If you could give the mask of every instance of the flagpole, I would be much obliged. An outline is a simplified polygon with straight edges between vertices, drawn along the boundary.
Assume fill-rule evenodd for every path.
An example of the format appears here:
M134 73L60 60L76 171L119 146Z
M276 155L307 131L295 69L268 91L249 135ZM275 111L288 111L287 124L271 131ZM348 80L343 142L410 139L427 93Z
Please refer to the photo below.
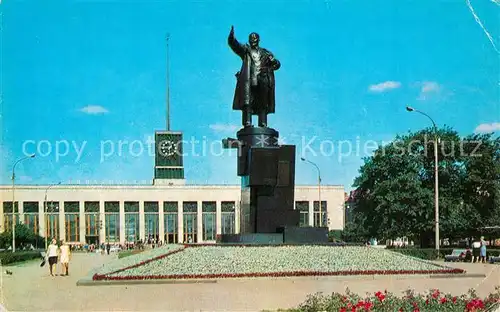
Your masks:
M166 90L166 109L167 127L167 131L170 131L170 69L169 48L169 43L170 35L171 34L167 33L166 40Z

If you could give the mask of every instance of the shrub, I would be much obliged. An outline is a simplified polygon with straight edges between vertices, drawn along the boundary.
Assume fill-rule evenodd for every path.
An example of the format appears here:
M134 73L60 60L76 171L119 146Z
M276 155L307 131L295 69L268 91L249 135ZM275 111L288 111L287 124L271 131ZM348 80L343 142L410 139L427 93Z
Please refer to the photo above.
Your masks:
M0 258L2 265L6 265L18 262L21 262L29 260L38 259L42 259L40 252L31 251L21 252L16 252L14 253L6 251L7 252L1 252L0 254Z
M438 259L438 253L435 249L431 248L418 248L409 247L405 248L387 248L396 252L401 253L405 255L415 257L420 259L429 260L434 260ZM463 248L443 248L439 250L439 258L443 260L446 255L450 255L454 249L465 249ZM500 249L495 249L487 248L487 257L496 256L500 256Z
M416 248L392 248L394 249L390 249L390 250L409 256L415 257L420 259L429 260L434 260L438 259L438 255L442 258L444 258L444 255L451 254L451 250L440 250L439 253L434 249L428 248L424 249Z
M397 296L386 291L379 291L375 293L364 296L357 295L347 290L345 294L333 293L328 296L319 293L308 296L305 302L295 308L279 311L298 312L312 312L323 311L327 312L348 311L418 311L422 312L427 311L431 312L440 311L485 311L492 308L500 303L500 289L498 286L494 293L483 299L479 298L472 289L467 295L457 296L442 293L436 289L431 290L425 294L417 294L410 290L406 291L403 296Z

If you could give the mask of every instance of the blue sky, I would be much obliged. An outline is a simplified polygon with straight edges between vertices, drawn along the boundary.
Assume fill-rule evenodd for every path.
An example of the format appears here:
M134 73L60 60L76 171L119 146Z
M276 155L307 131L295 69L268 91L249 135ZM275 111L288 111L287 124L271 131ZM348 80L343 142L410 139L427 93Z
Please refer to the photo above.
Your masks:
M0 184L9 184L13 161L23 156L23 143L28 152L38 152L37 157L23 162L16 167L17 183L38 184L91 180L100 183L141 183L152 179L154 158L146 149L147 140L156 130L165 130L166 33L170 33L172 130L183 131L185 140L193 139L213 144L215 156L208 150L200 156L202 145L196 144L197 156L192 153L185 158L187 183L238 183L235 154L220 151L217 144L223 138L234 135L241 122L241 113L231 109L235 80L241 61L226 45L231 24L239 41L246 41L251 31L261 34L261 45L273 52L282 65L276 73L276 114L269 116L269 125L279 131L283 143L297 145L297 158L304 156L319 165L324 184L342 184L349 190L364 156L370 155L374 143L388 141L400 134L430 126L423 116L405 112L405 105L409 104L433 116L439 126L448 125L465 135L475 132L500 131L499 55L495 48L500 42L499 4L493 0L471 0L471 5L482 26L476 21L467 1L252 1L14 1L2 1L2 79ZM316 184L316 171L310 164L297 161L296 184Z

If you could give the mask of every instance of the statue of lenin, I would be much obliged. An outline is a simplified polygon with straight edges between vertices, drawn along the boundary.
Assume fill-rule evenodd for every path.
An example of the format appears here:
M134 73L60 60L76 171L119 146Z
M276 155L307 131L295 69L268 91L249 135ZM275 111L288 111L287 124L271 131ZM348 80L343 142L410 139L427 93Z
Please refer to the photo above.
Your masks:
M267 127L267 114L275 112L275 82L274 71L279 69L281 65L271 52L259 46L260 36L256 33L250 33L248 44L240 44L236 39L234 35L234 28L232 25L228 39L228 43L232 50L242 59L243 63L240 71L236 74L237 80L233 103L233 110L242 110L242 123L244 127L252 127L252 115L258 115L258 127Z

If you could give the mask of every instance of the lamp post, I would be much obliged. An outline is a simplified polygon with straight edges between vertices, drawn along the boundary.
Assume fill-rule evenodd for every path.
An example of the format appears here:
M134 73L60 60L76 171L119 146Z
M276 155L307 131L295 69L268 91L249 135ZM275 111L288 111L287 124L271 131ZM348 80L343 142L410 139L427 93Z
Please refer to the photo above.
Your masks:
M317 169L318 173L318 188L319 206L319 211L320 217L319 226L321 227L323 223L322 209L321 200L321 176L319 167L313 162L304 158L305 157L301 157L301 160L307 162L311 164Z
M407 105L406 110L410 112L416 112L421 114L429 118L433 125L434 133L434 159L435 165L434 163L435 189L435 199L434 197L435 203L435 248L438 252L440 247L439 223L439 200L438 177L438 133L436 124L432 118L427 114L421 111L411 107Z
M14 164L12 170L12 252L15 252L15 226L16 222L15 205L15 168L18 163L26 159L35 157L35 154L32 154L25 157L18 159Z
M45 228L45 250L47 250L48 244L48 227L47 208L47 194L48 190L54 186L62 184L59 181L57 184L53 184L47 187L45 191L44 204L44 210Z

